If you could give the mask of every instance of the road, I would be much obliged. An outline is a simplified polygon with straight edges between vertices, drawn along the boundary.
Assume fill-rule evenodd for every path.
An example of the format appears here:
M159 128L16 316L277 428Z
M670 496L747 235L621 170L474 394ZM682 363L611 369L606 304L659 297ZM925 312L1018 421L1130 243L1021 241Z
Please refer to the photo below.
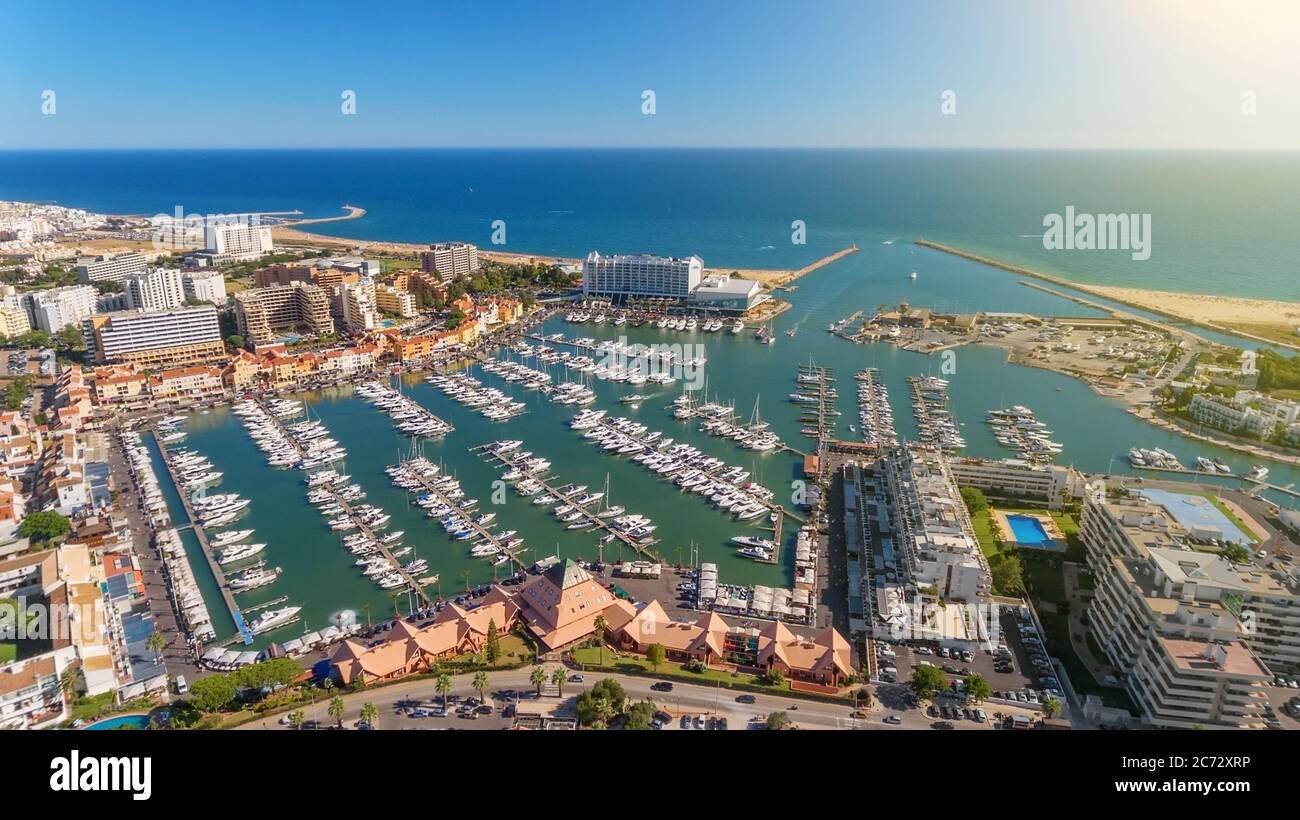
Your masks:
M851 707L755 693L755 704L736 703L737 691L676 682L671 692L653 692L654 678L586 673L583 683L565 683L562 698L546 696L536 698L534 685L529 681L532 666L517 670L489 673L489 695L500 707L507 701L493 693L514 689L522 694L517 707L520 713L572 715L575 696L605 677L613 677L623 686L631 700L650 699L675 718L685 715L725 716L730 730L744 730L753 717L764 719L770 712L785 711L797 727L805 729L928 729L933 720L918 708L889 709L877 702L866 718L854 719ZM473 721L457 720L453 715L445 718L410 719L403 708L414 701L438 702L432 678L342 695L345 703L343 726L353 728L366 701L378 707L377 729L425 728L498 729L507 727L510 721L497 715ZM307 720L317 720L323 726L335 724L327 713L328 697L301 708ZM279 713L239 727L243 729L291 729L278 721L287 713ZM471 686L472 675L454 676L453 694L463 697L478 695ZM956 729L989 729L989 725L961 721L954 724ZM902 722L896 725L882 722L887 715L897 715ZM548 674L558 666L547 665ZM677 720L668 728L677 729Z

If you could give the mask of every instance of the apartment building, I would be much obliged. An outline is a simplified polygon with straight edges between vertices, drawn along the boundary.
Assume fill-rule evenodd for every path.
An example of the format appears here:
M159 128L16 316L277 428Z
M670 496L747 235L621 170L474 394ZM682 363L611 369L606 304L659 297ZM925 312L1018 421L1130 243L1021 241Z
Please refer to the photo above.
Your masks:
M70 325L78 325L96 312L98 294L94 287L87 285L75 285L25 293L21 299L28 312L32 327L53 334Z
M127 308L132 310L155 311L167 310L183 306L185 299L185 292L180 269L153 268L148 270L127 274L123 280L123 289L127 299Z
M0 307L0 336L11 338L28 333L31 329L30 318L26 310L19 307Z
M381 311L399 316L403 318L412 318L419 314L414 295L410 293L388 285L380 285L375 290L375 305Z
M206 253L221 259L233 261L246 261L256 259L272 252L274 248L270 226L259 225L254 221L239 220L228 222L219 222L206 226L204 230L204 248Z
M1273 415L1251 406L1208 394L1198 394L1193 397L1188 409L1192 417L1197 421L1210 427L1232 433L1266 437L1270 436L1274 433L1277 423Z
M686 299L700 286L703 270L703 261L696 255L684 259L646 254L603 256L594 250L587 257L583 266L583 296Z
M147 265L145 257L137 252L114 255L105 255L81 257L77 259L76 270L81 282L88 284L104 281L122 282L128 274L144 271Z
M949 457L948 464L952 476L960 486L974 487L989 495L1000 498L1029 500L1046 502L1050 509L1059 509L1070 498L1083 495L1085 481L1081 475L1071 468L1052 464L1039 464L1017 459L986 459Z
M227 298L224 276L220 271L210 270L195 270L182 273L182 285L185 299L194 302L208 302L218 306L224 305Z
M335 314L342 325L352 332L363 332L372 330L377 326L376 305L376 291L372 280L365 279L353 284L341 284L335 288Z
M899 545L903 548L912 580L919 589L932 588L940 600L974 603L987 599L991 592L991 577L957 484L941 451L917 445L899 449L887 458L886 471L893 499Z
M1145 723L1164 728L1220 727L1261 728L1267 699L1264 688L1273 678L1273 669L1292 669L1300 654L1300 603L1294 577L1231 563L1218 555L1194 550L1187 539L1189 533L1160 505L1142 498L1112 499L1094 495L1085 506L1080 529L1097 587L1088 614L1093 636L1110 662L1123 671L1123 685L1142 710Z
M237 293L234 298L236 319L240 334L253 344L261 344L272 341L280 331L302 331L318 334L334 333L334 321L331 315L330 300L325 290L317 285L294 281L289 284L254 289Z
M95 316L83 322L83 333L89 354L97 364L128 364L147 370L207 363L225 358L217 309L211 305L158 312L125 312Z
M444 284L455 278L471 276L479 270L478 250L475 245L460 242L430 244L428 251L420 252L421 268L425 273L436 274Z
M215 397L225 392L221 368L207 366L193 366L162 371L150 381L150 392L155 400L196 400Z

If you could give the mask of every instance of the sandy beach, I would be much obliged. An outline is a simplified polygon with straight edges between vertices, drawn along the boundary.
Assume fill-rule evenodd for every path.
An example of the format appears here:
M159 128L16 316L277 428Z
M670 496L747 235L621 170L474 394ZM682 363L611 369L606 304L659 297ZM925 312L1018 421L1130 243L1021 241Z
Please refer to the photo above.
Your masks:
M1300 302L1296 302L1087 284L998 261L959 249L925 240L918 240L915 244L944 252L1014 273L1045 281L1209 329L1300 350L1300 338L1295 331L1300 325Z

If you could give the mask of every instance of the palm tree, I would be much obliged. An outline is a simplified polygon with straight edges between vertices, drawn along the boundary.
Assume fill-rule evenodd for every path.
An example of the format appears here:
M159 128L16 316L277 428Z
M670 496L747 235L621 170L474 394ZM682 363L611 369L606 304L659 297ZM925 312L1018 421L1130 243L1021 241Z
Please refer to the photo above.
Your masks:
M479 671L474 674L472 685L474 689L478 692L480 702L485 702L484 694L489 685L488 675L483 671Z
M1053 719L1059 716L1063 710L1063 706L1060 700L1055 697L1049 697L1043 703L1043 710L1049 719Z
M604 665L603 652L605 634L608 626L607 622L603 615L598 615L594 622L595 636L600 652L600 662L602 666Z
M155 661L160 659L162 650L166 647L166 640L161 632L155 631L148 637L146 647L155 654Z
M542 688L546 681L547 677L545 669L540 666L535 666L530 676L530 680L536 687L538 696L540 697Z
M566 678L564 668L558 668L551 673L551 683L557 687L557 692L561 698L562 696L562 688Z
M371 702L366 702L362 707L360 711L361 719L369 726L374 727L374 722L378 716L378 708Z
M328 709L328 714L335 719L339 728L342 728L342 717L345 710L344 700L341 696L335 695L331 700Z
M66 698L70 698L75 692L76 684L78 680L79 671L76 667L69 666L59 675L59 685L60 693Z
M300 730L305 722L305 715L303 711L299 710L295 710L289 714L289 722L291 727L296 730Z
M441 699L444 710L447 705L447 699L453 687L452 677L444 672L436 677L435 688Z

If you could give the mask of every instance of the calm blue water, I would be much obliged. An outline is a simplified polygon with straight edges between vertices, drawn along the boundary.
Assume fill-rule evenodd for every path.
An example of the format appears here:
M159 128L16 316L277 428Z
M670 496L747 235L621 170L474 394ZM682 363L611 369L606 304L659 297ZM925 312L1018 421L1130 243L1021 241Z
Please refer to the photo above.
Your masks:
M1050 540L1041 522L1034 517L1018 515L1008 515L1007 519L1017 543L1023 545L1039 545Z
M127 726L133 727L139 729L148 729L150 720L147 715L127 715L112 718L84 727L87 730L107 730L118 729Z
M508 251L581 256L589 251L700 254L710 266L794 268L853 242L867 247L891 239L929 238L1084 282L1300 300L1294 261L1300 257L1300 154L987 151L787 150L573 150L424 150L0 152L0 198L55 202L110 213L209 213L300 209L310 215L335 215L344 202L369 209L363 220L321 225L321 232L361 238L416 242L461 239L489 247L493 220L505 220ZM1134 262L1125 251L1045 251L1040 239L1044 214L1063 212L1068 204L1083 212L1135 212L1152 214L1153 254L1147 262ZM807 244L791 244L791 221L807 223Z

